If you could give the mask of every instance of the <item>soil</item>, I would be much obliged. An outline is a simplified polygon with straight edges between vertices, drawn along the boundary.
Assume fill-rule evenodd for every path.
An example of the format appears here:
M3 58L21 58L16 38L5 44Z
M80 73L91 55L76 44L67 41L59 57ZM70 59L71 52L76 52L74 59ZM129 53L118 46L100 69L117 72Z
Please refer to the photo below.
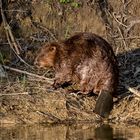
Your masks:
M140 93L137 95L130 92L127 87L131 87L140 90L140 50L139 13L140 1L136 0L127 3L123 1L115 1L105 0L103 4L99 1L91 1L85 2L84 0L76 1L79 5L78 7L71 4L73 3L68 3L64 4L54 0L50 2L39 0L30 0L27 2L19 0L9 1L7 13L8 20L14 36L20 45L22 49L20 56L31 66L28 66L19 60L10 48L6 37L3 22L0 26L0 62L5 65L40 75L50 78L54 78L54 73L50 70L42 71L44 70L39 70L33 66L33 61L36 55L36 51L46 42L64 39L79 31L87 31L96 33L106 39L113 47L113 49L118 59L120 73L119 77L120 83L118 87L118 95L116 99L114 99L114 107L108 119L104 119L94 113L94 109L97 96L85 96L73 93L68 94L64 89L55 90L44 80L23 74L4 69L6 76L1 77L0 86L0 124L9 123L15 124L20 123L64 123L87 122L99 123L100 122L123 123L140 126Z

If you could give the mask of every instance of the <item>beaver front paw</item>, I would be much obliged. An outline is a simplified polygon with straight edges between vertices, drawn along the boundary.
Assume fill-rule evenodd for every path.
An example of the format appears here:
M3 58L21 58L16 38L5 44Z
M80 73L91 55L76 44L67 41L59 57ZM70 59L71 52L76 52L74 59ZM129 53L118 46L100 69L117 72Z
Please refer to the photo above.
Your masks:
M53 85L54 89L57 89L61 87L61 83L56 80L55 80Z

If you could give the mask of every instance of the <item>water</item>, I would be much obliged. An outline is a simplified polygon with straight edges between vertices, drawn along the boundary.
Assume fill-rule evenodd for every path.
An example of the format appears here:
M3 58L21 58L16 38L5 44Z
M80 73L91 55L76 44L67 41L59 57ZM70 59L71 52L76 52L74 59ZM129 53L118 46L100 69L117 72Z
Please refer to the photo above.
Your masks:
M93 124L79 124L75 125L53 125L49 126L43 125L28 125L12 126L6 125L8 126L0 126L0 140L140 140L140 128L136 127L128 126L120 126L104 125L96 126Z

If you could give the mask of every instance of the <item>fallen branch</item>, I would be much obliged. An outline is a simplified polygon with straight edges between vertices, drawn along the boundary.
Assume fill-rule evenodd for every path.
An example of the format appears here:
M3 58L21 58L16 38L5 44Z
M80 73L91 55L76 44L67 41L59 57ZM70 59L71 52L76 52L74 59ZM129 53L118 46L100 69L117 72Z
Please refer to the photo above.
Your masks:
M11 28L7 22L7 20L5 16L2 4L2 0L0 0L0 10L3 22L6 35L8 43L9 43L10 47L18 58L20 59L20 61L27 65L31 67L28 63L27 63L19 56L21 48L21 47L17 42L12 32Z
M50 120L57 122L55 121L60 122L62 122L60 121L62 120L48 112L44 111L46 112L38 111L36 111L36 113L37 113L44 116L48 116Z
M20 54L19 48L20 50L21 48L17 43L12 32L10 27L8 23L7 24L7 20L4 13L3 9L3 5L2 0L0 0L0 9L2 18L4 25L4 26L6 33L7 38L10 38L8 39L8 43L9 43L11 48L13 49L14 48L16 53L19 54Z
M30 73L26 71L21 70L14 68L3 65L2 65L5 69L13 71L20 73L21 73L31 76L45 80L47 83L52 85L54 83L54 79L53 78L49 79L51 78L45 78L47 77L37 75L32 73Z
M116 38L116 40L123 40L126 39L124 40L135 39L140 39L140 36L129 36L131 37L120 38Z
M126 90L127 89L132 93L139 97L140 97L140 91L137 90L133 88L126 86Z
M0 94L0 96L10 96L23 95L29 95L29 93L28 92L25 92L21 93L11 93L7 94L9 93L5 94Z

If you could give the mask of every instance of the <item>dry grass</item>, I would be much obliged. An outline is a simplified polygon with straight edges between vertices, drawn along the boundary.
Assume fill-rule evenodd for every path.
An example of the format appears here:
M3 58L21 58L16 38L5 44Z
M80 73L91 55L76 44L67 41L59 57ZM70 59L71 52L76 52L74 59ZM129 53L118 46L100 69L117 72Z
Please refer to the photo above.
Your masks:
M112 116L112 120L124 121L131 122L139 122L139 106L140 102L139 98L128 91L125 87L127 86L137 88L135 89L140 90L140 49L139 20L139 10L140 2L138 0L130 1L130 3L124 3L124 1L108 1L105 5L101 7L100 3L88 4L84 3L83 7L78 8L74 9L67 6L61 5L56 2L53 6L46 3L42 4L32 3L32 9L30 6L32 13L32 19L29 15L23 16L22 12L16 12L14 18L12 16L10 26L14 20L20 21L17 23L20 27L19 31L16 31L20 36L19 40L15 33L15 36L22 48L23 52L21 55L24 60L30 64L32 64L36 51L44 42L49 41L66 38L75 32L80 31L87 31L96 33L107 39L113 47L114 51L117 56L119 64L120 74L120 83L118 89L118 93L122 95L120 95L121 100L115 105ZM44 81L34 77L25 75L25 74L8 71L6 70L8 76L0 81L0 94L11 94L28 93L29 95L36 94L42 95L47 93L51 90L49 85ZM12 58L17 59L10 50L5 48L8 48L6 40L2 39L0 42L4 47L0 47L1 54L3 55L2 63L8 63L14 66L18 69L21 69L30 73L38 74L42 76L53 77L53 73L49 71L39 71L31 67L26 66L20 62L18 63ZM85 103L88 105L83 104L85 110L91 111L94 102L90 107L91 99L87 98ZM16 3L14 3L9 6L12 8L16 7ZM74 109L77 111L71 111L76 117L75 112L81 111ZM18 95L22 98L28 95ZM12 54L10 58L8 54ZM79 98L77 96L76 103ZM133 112L130 108L134 108ZM18 6L22 9L24 7ZM26 8L28 12L28 8L26 7ZM4 27L2 25L0 28ZM131 10L133 6L133 10Z

